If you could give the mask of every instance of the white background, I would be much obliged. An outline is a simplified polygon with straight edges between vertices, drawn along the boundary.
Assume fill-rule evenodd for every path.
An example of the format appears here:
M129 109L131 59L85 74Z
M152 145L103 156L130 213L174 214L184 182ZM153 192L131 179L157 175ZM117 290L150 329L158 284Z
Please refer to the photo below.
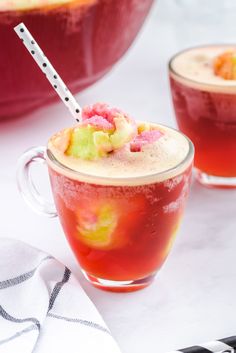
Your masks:
M52 254L72 269L88 294L100 311L124 353L157 353L185 347L194 344L235 334L236 330L235 312L236 308L236 268L235 264L236 242L236 191L206 189L194 181L183 223L171 254L152 285L146 289L135 293L125 294L117 294L100 291L94 288L83 279L72 253L69 248L57 219L43 218L32 212L21 198L16 188L15 175L16 162L19 155L30 146L45 145L50 135L61 128L71 124L72 120L63 104L59 103L39 110L30 116L10 121L0 121L0 236L21 239ZM225 17L221 17L226 6L234 3L229 1L208 1L205 7L206 1L160 0L156 4L135 44L110 74L105 78L78 96L79 102L83 105L98 101L105 101L121 108L137 118L151 120L175 126L168 85L167 62L170 56L184 47L202 43L233 40L233 35L232 11L226 9ZM47 186L46 170L36 171L40 178L40 185L46 192ZM216 10L210 21L209 13L214 10L214 6Z

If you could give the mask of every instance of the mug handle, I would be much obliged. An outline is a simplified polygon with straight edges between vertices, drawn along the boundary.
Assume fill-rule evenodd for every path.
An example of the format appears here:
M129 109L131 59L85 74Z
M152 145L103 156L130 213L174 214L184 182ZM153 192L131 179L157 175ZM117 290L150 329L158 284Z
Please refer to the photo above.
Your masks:
M17 185L19 190L27 204L37 213L49 217L56 217L57 215L56 209L53 203L48 201L41 196L34 183L31 175L30 170L32 163L38 162L46 164L46 159L45 157L46 153L46 149L43 145L38 147L34 147L28 150L19 158L17 166L17 175L16 173L17 181Z

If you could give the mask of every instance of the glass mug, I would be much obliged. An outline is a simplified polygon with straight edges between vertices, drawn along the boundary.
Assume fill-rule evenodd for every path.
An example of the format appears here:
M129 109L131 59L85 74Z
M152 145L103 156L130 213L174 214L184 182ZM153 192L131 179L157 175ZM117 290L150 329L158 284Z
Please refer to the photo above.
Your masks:
M188 153L184 160L175 167L160 173L139 177L113 178L88 175L75 171L60 163L49 150L44 147L35 147L25 152L19 159L17 175L18 187L23 196L35 211L53 218L58 215L65 234L86 278L95 286L106 290L123 292L136 290L145 287L152 282L157 271L161 267L171 248L182 216L189 190L194 152L194 146L187 137L189 148ZM33 162L43 162L47 164L56 208L48 202L44 200L37 190L30 176L30 167Z
M169 62L169 75L172 98L176 117L179 129L189 137L193 141L195 148L195 155L194 164L196 171L196 177L203 185L219 187L236 188L236 80L234 85L209 84L185 77L183 73L176 72L173 67L173 60L183 53L194 50L199 47L194 47L180 52L171 58ZM203 46L208 48L209 46Z

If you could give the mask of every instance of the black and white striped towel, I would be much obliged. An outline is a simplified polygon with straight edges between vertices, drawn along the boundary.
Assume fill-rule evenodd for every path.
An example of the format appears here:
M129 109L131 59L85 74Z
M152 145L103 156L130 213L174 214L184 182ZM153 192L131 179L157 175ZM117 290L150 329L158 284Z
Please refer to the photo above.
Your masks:
M101 317L93 305L69 270L54 258L24 243L9 239L0 239L0 353L43 353L50 352L63 353L67 352L74 353L121 353L117 345Z

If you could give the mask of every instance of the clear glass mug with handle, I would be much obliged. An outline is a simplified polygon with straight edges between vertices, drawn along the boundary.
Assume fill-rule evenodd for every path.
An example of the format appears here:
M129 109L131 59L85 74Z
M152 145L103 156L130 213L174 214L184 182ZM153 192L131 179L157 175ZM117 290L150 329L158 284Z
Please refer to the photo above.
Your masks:
M171 248L182 217L186 200L189 190L194 152L193 143L186 137L189 149L186 157L175 167L162 172L140 177L117 178L103 177L80 173L63 165L46 147L35 147L25 152L19 160L17 174L18 188L27 202L37 213L53 217L58 215L65 234L86 278L95 286L106 290L123 292L140 289L150 284L165 260ZM31 176L31 167L34 162L46 163L48 169L55 206L43 198L37 190Z
M216 76L213 70L213 60L218 55L232 50L235 46L224 45L220 44L216 45L208 45L192 47L176 53L169 61L169 79L173 105L178 126L180 130L188 136L193 141L195 148L195 157L194 162L196 179L203 185L211 187L230 188L236 188L236 83L235 79L229 80L225 80ZM181 61L186 63L180 65ZM195 71L191 69L193 66Z

